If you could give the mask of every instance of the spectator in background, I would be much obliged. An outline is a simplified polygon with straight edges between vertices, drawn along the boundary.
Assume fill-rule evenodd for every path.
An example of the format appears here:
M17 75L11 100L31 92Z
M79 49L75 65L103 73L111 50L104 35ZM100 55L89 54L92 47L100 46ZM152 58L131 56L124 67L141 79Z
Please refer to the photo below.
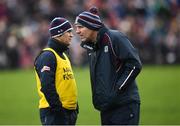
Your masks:
M40 114L41 121L42 125L75 125L76 123L77 116L78 112L77 97L77 89L75 80L69 59L68 58L64 52L67 50L73 36L72 31L72 27L70 23L67 19L59 17L53 19L50 25L50 29L49 29L51 36L49 41L48 42L48 47L44 49L43 50L37 57L35 61L35 70L37 83L38 91L40 98L39 102Z
M100 19L97 8L93 7L89 11L85 11L79 14L76 19L75 23L76 27L76 32L80 37L82 42L81 46L87 50L90 68L90 73L92 92L93 100L93 104L96 109L100 111L101 117L101 121L102 125L138 125L139 121L140 107L140 99L137 86L135 79L140 72L142 66L137 51L125 35L116 30L113 30L106 28Z
M85 9L91 7L89 6L96 5L100 10L101 14L103 18L103 22L110 28L119 30L126 34L131 38L131 42L137 47L140 52L140 56L143 63L152 64L171 64L180 63L180 55L179 51L180 45L180 28L178 24L180 24L180 0L97 0L37 0L0 0L0 64L0 68L12 68L16 67L25 68L31 68L33 65L33 61L38 52L44 47L48 38L48 33L46 29L48 28L48 22L56 16L63 16L68 15L68 18L72 21L78 13ZM8 49L9 47L9 38L11 38L11 33L15 26L16 29L14 35L17 41L17 44L13 50L16 50L17 58L12 55L7 51L11 50L12 52L12 48ZM75 55L75 57L72 55L71 57L74 64L80 66L84 57ZM81 55L81 50L74 50L70 48L70 54L77 53L75 54ZM8 62L12 60L11 55L19 64L16 65ZM78 39L74 41L73 46L80 48ZM168 42L169 40L174 44L173 46ZM33 36L33 38L28 36ZM177 26L173 24L177 24Z

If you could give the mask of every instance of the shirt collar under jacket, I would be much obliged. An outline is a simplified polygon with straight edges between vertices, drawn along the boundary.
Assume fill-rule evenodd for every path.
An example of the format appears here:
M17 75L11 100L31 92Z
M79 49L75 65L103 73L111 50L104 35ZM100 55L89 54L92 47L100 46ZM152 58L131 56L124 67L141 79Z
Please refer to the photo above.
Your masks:
M55 50L56 52L61 54L67 50L68 50L68 45L61 43L56 40L52 38L50 39L49 39L48 43L48 47L49 47Z

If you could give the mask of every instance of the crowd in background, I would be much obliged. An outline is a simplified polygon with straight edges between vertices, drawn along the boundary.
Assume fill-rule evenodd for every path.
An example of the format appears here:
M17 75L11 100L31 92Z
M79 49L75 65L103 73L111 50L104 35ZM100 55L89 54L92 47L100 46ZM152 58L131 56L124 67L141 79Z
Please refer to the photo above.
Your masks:
M30 68L33 66L34 58L37 56L41 49L45 47L49 37L48 29L50 21L57 16L61 16L67 18L73 23L77 15L81 12L88 9L90 6L94 5L99 8L101 19L109 28L117 29L126 34L130 39L132 43L139 51L143 64L175 64L180 63L180 0L0 0L0 69L15 68ZM80 46L80 40L75 33L69 52L73 65L79 66L86 65L86 53Z

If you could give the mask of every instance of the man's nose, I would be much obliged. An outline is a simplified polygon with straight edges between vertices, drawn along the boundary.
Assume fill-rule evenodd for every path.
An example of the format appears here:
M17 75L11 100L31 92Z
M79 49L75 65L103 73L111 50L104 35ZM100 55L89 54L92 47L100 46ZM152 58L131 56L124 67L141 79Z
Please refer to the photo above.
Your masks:
M76 33L79 34L80 32L79 28L76 28Z
M70 36L73 37L74 36L73 32L70 32Z

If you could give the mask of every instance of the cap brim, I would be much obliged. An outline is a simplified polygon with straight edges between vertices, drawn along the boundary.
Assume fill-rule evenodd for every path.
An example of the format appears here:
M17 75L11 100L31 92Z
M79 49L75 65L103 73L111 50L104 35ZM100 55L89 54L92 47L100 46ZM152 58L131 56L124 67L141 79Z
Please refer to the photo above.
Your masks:
M77 22L75 23L74 24L74 25L79 26L83 26L83 25Z

